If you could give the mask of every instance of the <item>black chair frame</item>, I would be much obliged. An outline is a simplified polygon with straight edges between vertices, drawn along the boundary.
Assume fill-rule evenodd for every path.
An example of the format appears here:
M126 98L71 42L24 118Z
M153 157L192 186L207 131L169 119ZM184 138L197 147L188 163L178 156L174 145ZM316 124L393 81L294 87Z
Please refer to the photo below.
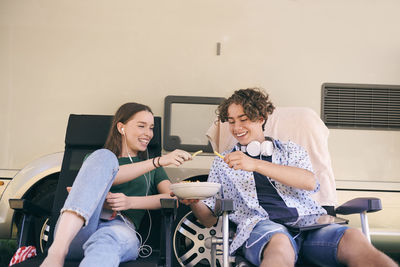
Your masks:
M68 123L65 140L65 150L61 170L54 201L52 211L46 210L25 199L10 199L10 207L16 211L22 213L23 217L18 242L20 247L32 244L32 222L34 217L50 216L48 225L50 230L43 241L45 244L45 252L14 266L39 266L45 257L47 251L53 240L53 232L61 209L68 194L66 190L66 186L71 186L82 164L84 157L95 150L103 147L107 137L113 116L105 115L79 115L71 114ZM134 261L122 263L119 266L168 266L172 266L172 240L171 236L172 224L175 218L177 211L177 204L175 199L162 199L161 202L162 209L149 212L152 222L152 228L146 244L151 246L153 251L152 255L147 258L139 258ZM161 117L155 117L154 136L148 146L149 158L161 155ZM138 231L145 238L149 231L149 218L145 216ZM80 262L74 261L66 261L64 266L78 266Z

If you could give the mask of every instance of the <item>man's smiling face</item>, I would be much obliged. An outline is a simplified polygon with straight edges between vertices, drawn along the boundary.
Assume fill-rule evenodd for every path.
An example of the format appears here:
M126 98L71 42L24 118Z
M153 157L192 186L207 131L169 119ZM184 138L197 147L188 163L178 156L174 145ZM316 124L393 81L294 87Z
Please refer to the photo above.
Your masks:
M262 128L262 125L264 121L262 118L258 119L255 121L251 121L244 112L243 108L241 105L233 103L229 106L228 111L228 120L231 134L236 138L241 145L247 145L252 141L256 140L260 142L264 141L264 136Z

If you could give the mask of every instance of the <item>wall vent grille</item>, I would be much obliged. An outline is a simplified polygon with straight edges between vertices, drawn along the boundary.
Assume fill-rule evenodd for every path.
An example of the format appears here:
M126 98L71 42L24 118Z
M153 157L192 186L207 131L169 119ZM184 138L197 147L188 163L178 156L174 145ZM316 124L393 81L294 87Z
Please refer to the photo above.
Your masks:
M322 101L321 116L327 127L332 128L363 129L392 130L400 130L400 86L388 85L352 84L326 83L322 85Z

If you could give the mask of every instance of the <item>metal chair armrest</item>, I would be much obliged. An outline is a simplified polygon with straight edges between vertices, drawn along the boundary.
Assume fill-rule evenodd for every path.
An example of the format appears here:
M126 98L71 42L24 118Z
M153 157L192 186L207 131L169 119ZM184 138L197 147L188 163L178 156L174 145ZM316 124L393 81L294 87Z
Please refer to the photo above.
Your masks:
M32 226L31 222L33 221L33 217L39 217L50 216L51 212L25 199L9 199L9 204L11 209L13 209L17 212L21 212L23 215L20 227L20 232L18 242L18 248L26 244L29 236L32 231Z
M234 209L233 200L231 199L217 199L216 202L214 210L214 214L217 216L220 216L225 212L231 213Z
M173 221L175 220L177 212L177 199L160 199L161 207L161 212L163 216L163 222L162 226L164 229L164 244L162 244L161 257L165 258L165 262L164 266L168 267L172 267L172 259L173 253L172 249L173 245L172 235L173 237L172 229Z
M374 212L381 210L382 208L381 200L378 198L356 198L346 202L335 209L336 213L345 215L352 214L367 212L367 213Z
M345 203L340 206L335 210L337 214L347 215L350 214L354 214L359 213L361 222L362 231L369 241L371 242L368 219L367 217L367 213L375 212L381 210L382 208L381 200L378 198L355 198Z
M36 217L40 217L49 216L51 215L51 212L41 207L26 199L9 199L9 202L10 208L27 215L32 215Z

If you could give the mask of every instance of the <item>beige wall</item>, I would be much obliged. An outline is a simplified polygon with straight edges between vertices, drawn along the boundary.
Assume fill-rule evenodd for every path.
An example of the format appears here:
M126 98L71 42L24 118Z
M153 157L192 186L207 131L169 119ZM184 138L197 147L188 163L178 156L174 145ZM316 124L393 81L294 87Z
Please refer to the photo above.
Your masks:
M163 115L163 100L166 95L228 96L233 89L257 85L267 88L276 104L282 106L308 106L320 113L321 84L325 82L400 84L400 2L395 0L349 0L327 1L301 0L252 1L224 0L147 1L73 0L0 0L0 169L18 169L41 155L63 150L63 141L68 113L112 114L119 105L128 101L137 101L151 105L157 115ZM400 132L331 130L330 143L336 179L400 181ZM216 42L222 43L222 56L216 56Z

